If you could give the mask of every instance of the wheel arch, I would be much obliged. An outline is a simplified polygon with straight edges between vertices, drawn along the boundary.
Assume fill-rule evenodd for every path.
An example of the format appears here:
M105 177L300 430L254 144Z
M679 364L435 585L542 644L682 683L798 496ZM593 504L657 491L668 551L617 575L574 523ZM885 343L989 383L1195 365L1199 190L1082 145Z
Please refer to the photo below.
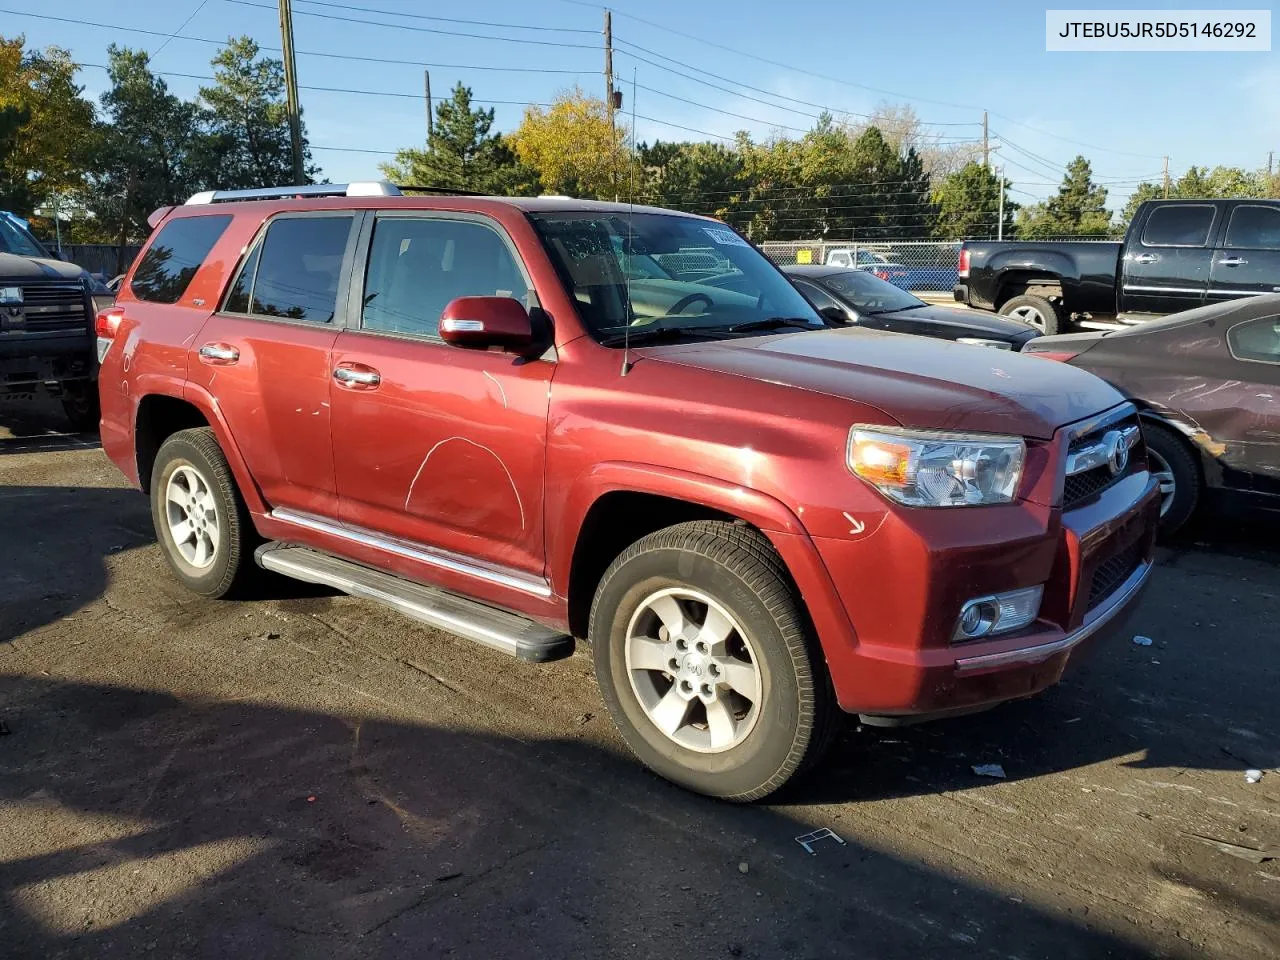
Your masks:
M134 426L134 447L140 487L149 493L151 475L157 453L166 439L180 430L202 427L210 427L227 461L242 496L251 513L262 514L266 508L250 472L219 411L215 400L203 389L188 384L179 395L165 391L154 391L141 396L136 407Z
M562 522L551 526L561 532L548 543L549 570L556 593L567 598L569 623L574 636L585 637L591 602L605 569L627 546L651 532L690 519L715 519L752 526L769 540L800 595L828 660L853 647L853 629L824 564L799 519L786 505L767 494L710 477L650 465L618 462L599 463L569 491Z

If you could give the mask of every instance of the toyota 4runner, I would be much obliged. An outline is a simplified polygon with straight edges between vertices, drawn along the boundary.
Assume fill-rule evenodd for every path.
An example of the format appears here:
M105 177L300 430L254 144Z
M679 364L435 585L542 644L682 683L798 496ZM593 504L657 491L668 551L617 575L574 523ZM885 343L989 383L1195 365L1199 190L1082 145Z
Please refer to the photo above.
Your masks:
M626 742L651 769L688 788L737 801L763 797L820 757L841 709L881 724L960 714L1036 693L1055 683L1083 642L1119 624L1149 578L1158 503L1134 409L1103 381L1061 363L874 331L829 328L767 258L721 222L662 210L557 198L405 196L386 183L206 193L156 217L158 225L112 307L98 315L103 448L149 496L158 540L175 575L197 593L218 598L238 589L259 567L361 596L509 655L542 662L570 655L577 637L589 641L603 697ZM680 251L711 249L719 266L682 277Z

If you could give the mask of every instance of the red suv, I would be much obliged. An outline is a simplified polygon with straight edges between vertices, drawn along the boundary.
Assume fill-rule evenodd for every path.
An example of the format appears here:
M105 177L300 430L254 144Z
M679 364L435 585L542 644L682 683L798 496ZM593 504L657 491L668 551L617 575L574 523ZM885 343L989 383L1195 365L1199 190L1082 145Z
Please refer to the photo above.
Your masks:
M827 326L779 270L724 223L668 211L560 198L405 196L386 183L205 194L152 217L156 229L111 308L98 317L103 446L122 471L149 493L158 540L177 578L205 597L229 595L259 568L336 587L511 655L540 662L569 655L577 638L589 639L604 700L627 743L656 772L696 791L741 801L763 797L819 758L841 709L880 724L959 714L1035 693L1055 683L1078 646L1129 611L1149 576L1158 502L1134 408L1101 379L1059 363L902 335Z

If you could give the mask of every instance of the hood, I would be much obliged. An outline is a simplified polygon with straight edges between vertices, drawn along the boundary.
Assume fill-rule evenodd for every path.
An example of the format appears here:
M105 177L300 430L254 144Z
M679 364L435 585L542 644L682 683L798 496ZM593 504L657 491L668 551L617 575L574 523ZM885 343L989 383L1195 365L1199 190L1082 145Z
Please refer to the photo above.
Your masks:
M7 281L56 280L80 280L86 273L80 266L60 260L19 256L15 254L0 253L0 283Z
M985 336L1018 343L1038 333L1026 324L981 311L930 305L891 313L904 319L925 320L946 328L957 336Z
M1060 427L1113 407L1125 400L1116 390L1090 373L1050 360L931 339L855 329L787 333L744 339L642 348L634 353L664 362L747 377L827 394L874 406L905 426L922 429L963 430L1021 435L1046 440Z

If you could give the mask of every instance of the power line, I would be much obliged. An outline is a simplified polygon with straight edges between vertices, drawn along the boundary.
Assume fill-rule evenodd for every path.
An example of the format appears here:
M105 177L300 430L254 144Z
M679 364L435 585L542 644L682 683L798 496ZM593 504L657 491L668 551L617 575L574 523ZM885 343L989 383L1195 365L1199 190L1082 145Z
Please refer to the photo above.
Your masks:
M310 11L299 11L300 16L343 22L379 26L399 30L406 30L445 36L563 48L584 49L597 50L596 45L559 41L541 40L518 37L507 37L470 33L406 24L389 23ZM274 10L273 6L248 0L224 0L224 2L261 9Z
M779 94L696 67L615 36L615 43L622 44L649 55L684 67L702 75L777 99L815 108L837 115L855 116L864 119L871 119L873 115L859 113ZM731 89L727 89L653 61L628 50L617 50L635 60L695 82L747 99L756 99ZM960 122L941 122L919 121L922 126L978 126L978 121ZM760 101L779 109L788 109L778 104Z
M350 4L327 2L323 0L297 0L308 5L352 11L370 13L437 22L547 32L577 33L595 35L598 31L586 28L557 27L529 24L517 24L446 17L404 12Z
M421 100L423 94L394 91L383 91L352 88L342 88L300 84L299 89L318 92L341 93ZM542 103L533 103L523 100L488 100L472 96L472 103L491 105L535 106L548 109L554 104ZM169 71L161 71L151 70L152 73L160 76L211 81L217 81L216 76ZM105 64L85 63L81 67L110 70Z
M153 57L159 54L168 44L171 40L185 28L206 5L209 0L202 0L192 12L173 33L169 34L156 50L149 55Z
M594 74L594 70L572 70L559 68L515 67L484 65L437 63L423 61L306 50L295 50L299 56L310 56L359 62L445 69L573 75ZM209 38L183 35L179 32L168 34L158 31L107 23L82 20L10 10L0 8L0 13L22 16L43 20L158 37L198 42L224 48L230 46L226 41ZM273 53L282 53L281 48L264 45L258 45L260 50Z

